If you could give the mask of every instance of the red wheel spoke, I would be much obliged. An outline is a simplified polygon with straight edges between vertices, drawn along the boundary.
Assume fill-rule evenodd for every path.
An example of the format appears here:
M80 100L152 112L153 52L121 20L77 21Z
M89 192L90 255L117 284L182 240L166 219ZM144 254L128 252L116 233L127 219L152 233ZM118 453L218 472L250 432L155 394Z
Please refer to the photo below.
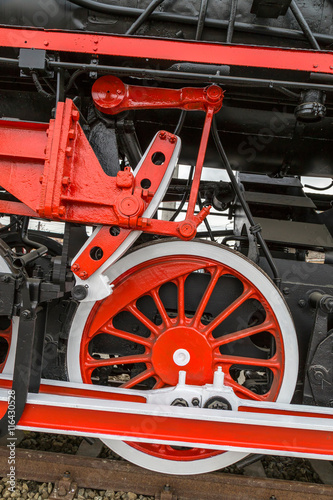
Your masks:
M275 337L276 334L272 330L275 326L273 322L269 320L270 321L266 321L260 325L247 328L243 330L239 330L239 331L224 335L211 342L212 344L212 348L214 349L220 346L242 339L253 335L270 329L272 333Z
M269 359L264 359L248 357L236 356L220 354L214 354L214 361L219 364L222 364L225 370L226 365L228 368L233 365L245 365L259 367L266 367L275 370L281 368L281 364L275 356Z
M203 314L217 282L221 274L222 269L216 266L211 274L211 278L205 291L201 299L200 303L194 316L193 327L198 327L200 323Z
M183 276L179 276L177 279L178 301L178 324L183 325L185 322L186 317L185 316L185 293L184 289L185 281L188 275L188 274Z
M131 388L138 384L139 383L144 381L154 375L154 370L155 369L151 368L145 370L129 380L129 381L124 383L119 387L124 388Z
M104 326L101 330L102 332L113 335L117 337L122 338L129 341L143 345L149 348L151 348L153 344L152 340L149 338L142 337L138 335L120 330L116 329L109 324Z
M113 358L101 359L95 359L89 356L85 363L88 369L94 369L100 367L120 365L125 364L146 363L150 361L150 357L146 354L130 356L122 356Z
M157 389L161 388L165 386L165 384L161 378L155 376L156 382L153 388L153 389Z
M204 331L207 335L210 333L221 323L229 316L248 299L252 296L254 292L252 288L249 287L245 287L243 293L213 320L205 327Z
M163 303L160 297L157 289L153 289L152 291L151 289L151 295L157 307L160 314L165 327L167 328L171 327L172 323L170 318L167 313Z
M134 315L141 323L149 329L151 333L157 336L161 333L159 326L154 323L146 316L139 310L135 304L130 304L125 308Z
M252 400L261 401L265 398L255 393L233 380L230 375L226 375L225 378L226 385L227 385L233 388L236 393L240 393L244 395L248 399Z

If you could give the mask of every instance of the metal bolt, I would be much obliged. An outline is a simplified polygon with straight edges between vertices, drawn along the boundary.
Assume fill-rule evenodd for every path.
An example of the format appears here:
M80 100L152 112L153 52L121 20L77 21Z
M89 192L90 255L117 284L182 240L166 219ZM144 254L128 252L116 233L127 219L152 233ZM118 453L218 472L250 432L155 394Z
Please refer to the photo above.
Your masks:
M60 216L64 216L66 212L66 210L65 206L60 206L58 209L58 215Z
M63 187L64 186L68 186L70 183L71 182L69 177L68 176L64 176L62 180Z
M79 271L80 267L79 264L75 263L72 267L72 269L74 272Z
M73 110L72 113L72 118L74 121L78 121L80 116L79 112L77 110Z
M306 305L306 301L304 299L300 299L298 303L299 307L304 308Z
M176 141L177 140L175 136L171 136L170 138L169 136L169 142L172 144L174 144Z
M192 405L196 407L199 406L200 406L200 402L199 398L196 398L196 397L192 399Z
M159 137L164 140L165 138L166 140L166 132L162 131L161 133L160 131Z
M44 41L44 46L48 46L49 44L49 42L48 41Z
M289 295L290 291L291 290L287 287L286 286L283 290L283 292L285 295Z
M65 151L66 152L66 156L70 156L68 157L72 156L73 150L73 148L71 147L67 147Z
M21 316L25 319L29 319L31 316L31 311L27 310L24 310L21 314Z
M85 279L87 279L88 275L89 274L85 271L83 271L79 273L79 277L84 280Z
M75 131L74 129L70 129L68 133L69 140L70 139L74 139L75 137Z

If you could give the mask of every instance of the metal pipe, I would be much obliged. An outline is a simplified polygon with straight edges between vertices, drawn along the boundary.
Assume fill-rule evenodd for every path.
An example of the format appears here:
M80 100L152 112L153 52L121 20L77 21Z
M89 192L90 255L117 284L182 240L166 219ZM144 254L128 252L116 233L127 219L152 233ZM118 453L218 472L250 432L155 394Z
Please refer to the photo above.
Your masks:
M290 7L290 8L294 15L302 30L304 34L308 40L312 48L317 50L321 50L319 45L310 28L301 11L298 6L296 0L292 0Z
M262 79L242 77L234 77L222 75L210 75L194 73L180 72L175 72L164 70L156 70L124 67L120 66L96 65L77 63L49 61L48 65L55 68L59 67L69 69L82 69L87 72L94 71L99 73L112 72L116 74L127 76L136 76L142 78L147 78L151 77L153 79L160 78L164 79L171 78L181 81L192 81L208 83L227 84L273 88L287 87L305 89L313 89L327 91L333 91L333 85L314 84L303 82L286 81Z

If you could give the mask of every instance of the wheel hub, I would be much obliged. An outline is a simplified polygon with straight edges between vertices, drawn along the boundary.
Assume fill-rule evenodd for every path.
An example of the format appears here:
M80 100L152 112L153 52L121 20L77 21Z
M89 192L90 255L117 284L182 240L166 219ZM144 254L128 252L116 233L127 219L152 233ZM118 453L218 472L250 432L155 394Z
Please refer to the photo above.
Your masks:
M154 345L151 359L155 372L162 380L164 384L173 386L177 384L180 368L187 371L186 379L187 383L193 385L202 385L212 382L213 366L213 358L211 346L205 337L193 328L185 326L177 326L168 330L159 336Z

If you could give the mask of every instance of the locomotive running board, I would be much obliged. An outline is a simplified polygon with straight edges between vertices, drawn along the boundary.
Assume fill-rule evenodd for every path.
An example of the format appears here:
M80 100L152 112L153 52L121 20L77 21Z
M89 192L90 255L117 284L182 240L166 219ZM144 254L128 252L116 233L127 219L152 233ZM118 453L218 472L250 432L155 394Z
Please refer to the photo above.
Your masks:
M238 411L213 410L203 408L185 407L145 403L148 392L108 388L65 382L42 380L40 394L29 394L27 404L17 429L86 436L105 439L165 444L221 450L295 456L310 458L333 459L333 418L331 409L297 405L240 400L242 404ZM0 411L3 416L8 406L8 396L12 381L3 377L0 380ZM9 439L16 436L9 422Z

